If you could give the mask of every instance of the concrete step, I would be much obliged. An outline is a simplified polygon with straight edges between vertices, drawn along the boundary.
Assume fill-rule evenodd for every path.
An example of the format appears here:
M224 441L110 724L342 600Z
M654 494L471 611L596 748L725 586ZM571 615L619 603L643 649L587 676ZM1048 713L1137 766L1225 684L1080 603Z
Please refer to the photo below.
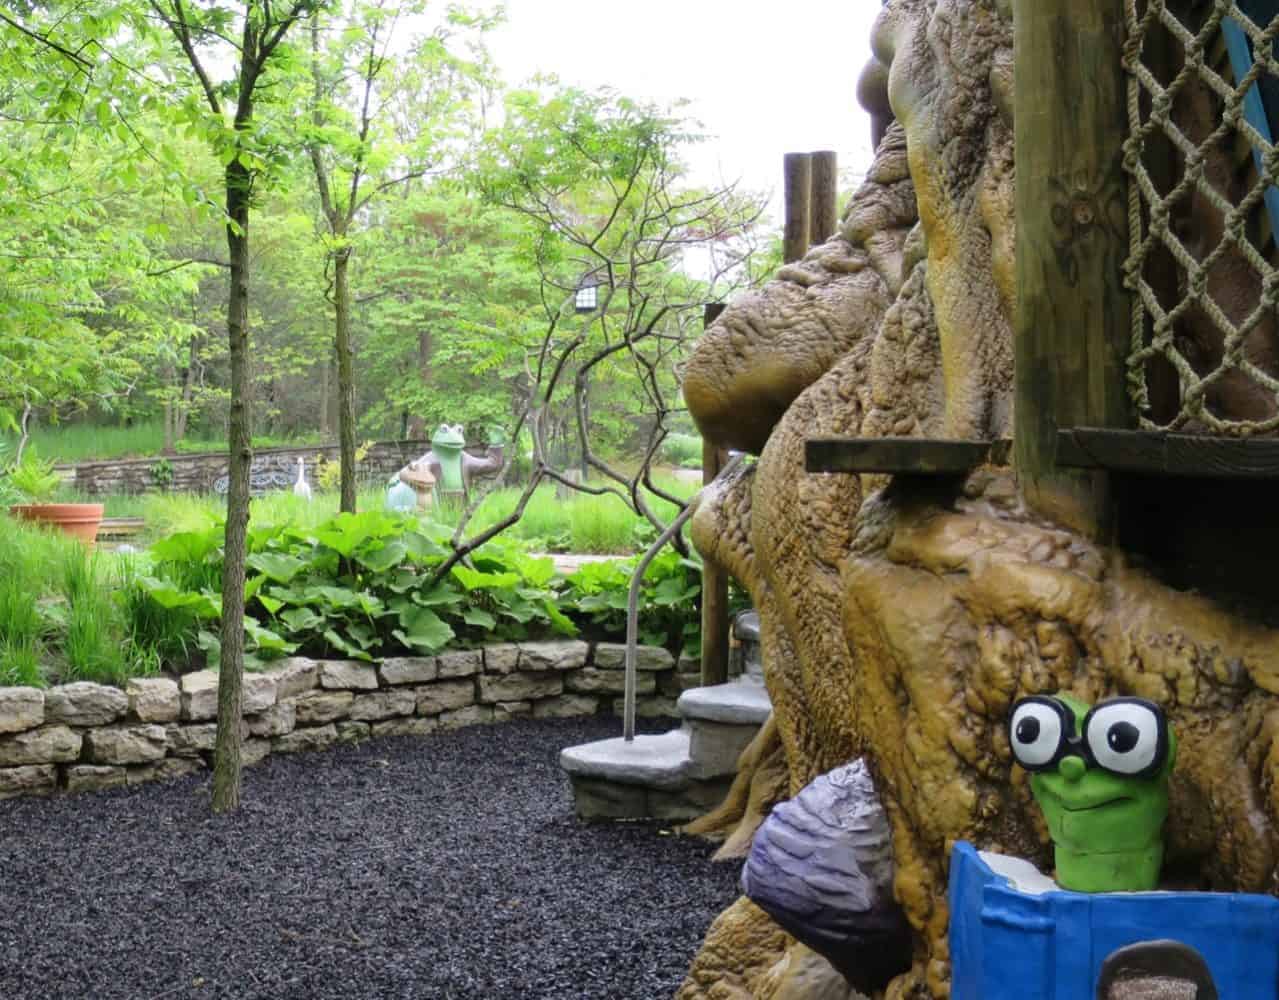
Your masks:
M722 724L760 726L766 721L772 709L767 691L762 682L746 676L723 684L694 688L682 693L677 703L678 710L685 719L713 722Z
M629 742L620 737L579 745L561 750L560 766L571 776L656 788L677 788L687 782L690 760L689 752L691 735L688 729L681 728L662 734L640 734Z
M719 804L727 792L732 779L721 777L703 778L694 774L694 766L690 757L691 731L685 727L658 735L639 735L628 744L622 737L567 748L561 752L560 761L572 784L576 812L583 819L651 819L686 821L705 813Z
M696 719L686 721L690 734L688 774L700 780L734 776L736 774L738 761L742 753L759 732L759 727L753 724L743 725L726 724Z
M762 682L749 676L724 684L692 689L682 694L677 705L686 722L681 728L657 735L639 735L629 742L620 737L580 745L562 750L559 762L571 781L577 814L586 819L654 818L672 820L690 820L722 802L737 768L737 761L771 711L771 703Z

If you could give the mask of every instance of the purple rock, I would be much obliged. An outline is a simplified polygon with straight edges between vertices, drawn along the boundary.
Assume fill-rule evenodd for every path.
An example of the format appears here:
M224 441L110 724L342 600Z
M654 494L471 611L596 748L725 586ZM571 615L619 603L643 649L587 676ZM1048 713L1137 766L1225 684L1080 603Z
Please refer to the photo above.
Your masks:
M911 961L910 928L892 894L893 860L890 828L866 765L860 759L818 777L792 799L776 807L757 832L741 877L742 891L789 933L830 961L856 989L869 993L883 989L892 977L908 969Z

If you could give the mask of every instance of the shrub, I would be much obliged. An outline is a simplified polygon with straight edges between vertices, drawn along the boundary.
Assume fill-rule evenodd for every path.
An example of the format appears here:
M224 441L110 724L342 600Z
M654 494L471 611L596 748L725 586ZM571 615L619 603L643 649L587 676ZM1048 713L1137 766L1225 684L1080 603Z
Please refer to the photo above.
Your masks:
M632 563L589 564L565 580L557 578L551 559L531 557L512 542L496 540L433 582L447 555L445 530L408 516L375 510L354 515L340 514L309 528L287 523L251 524L248 541L246 592L246 646L249 664L292 653L370 660L386 655L431 654L449 645L470 646L493 640L513 640L586 631L594 638L622 639L625 632L625 610ZM199 647L214 661L219 653L215 627L220 614L221 528L213 525L200 532L181 532L153 546L151 575L136 575L128 602L136 643L166 660ZM641 622L643 639L677 649L694 641L698 626L696 604L700 588L700 564L667 552L652 562L642 590Z
M683 468L702 468L703 444L701 436L674 433L667 436L661 444L661 456L672 465Z
M46 501L56 493L61 484L61 477L54 469L54 463L40 459L35 446L30 446L24 454L21 462L10 467L7 474L8 483L26 503L38 503Z
M556 607L551 560L534 560L516 549L494 544L432 586L429 581L447 554L440 537L410 517L373 510L358 514L340 514L309 529L286 523L252 525L248 539L246 645L253 661L300 651L312 655L335 655L364 660L396 653L432 653L451 643L474 644L488 638L516 639L554 630L572 634L576 628ZM165 626L168 648L197 645L215 659L218 653L214 625L220 614L221 529L215 526L200 532L179 533L153 547L154 573L136 581L162 610L181 622ZM153 623L136 627L153 636L158 629Z
M171 462L166 458L162 457L154 462L148 470L152 483L160 490L165 491L172 484L174 477L174 471Z
M677 652L682 648L692 651L697 647L700 630L699 605L701 589L701 562L681 557L678 552L668 549L656 556L648 566L639 594L639 636L641 642L664 646ZM567 591L564 597L565 607L581 619L598 638L625 638L629 583L639 559L622 561L587 563L567 578Z

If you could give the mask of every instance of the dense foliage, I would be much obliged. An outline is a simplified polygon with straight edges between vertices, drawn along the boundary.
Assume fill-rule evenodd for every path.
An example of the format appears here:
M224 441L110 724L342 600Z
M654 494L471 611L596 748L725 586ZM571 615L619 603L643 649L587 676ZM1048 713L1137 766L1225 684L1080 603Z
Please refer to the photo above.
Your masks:
M38 608L15 592L0 609L24 640L5 634L2 670L30 673L42 641L54 634L70 670L113 636L91 627L110 618L129 634L107 657L114 665L129 646L156 663L200 652L222 662L213 790L215 812L239 804L239 683L245 660L299 650L363 658L548 629L571 632L614 622L607 573L560 588L551 569L492 542L517 521L546 480L570 486L570 463L656 529L664 523L644 492L677 502L653 483L650 463L671 430L689 429L678 398L679 366L700 326L703 305L752 280L758 202L731 189L699 190L688 184L680 153L699 136L677 111L544 80L505 93L483 46L500 14L419 0L21 0L0 13L0 428L17 433L20 456L35 423L161 422L166 453L193 432L228 443L228 489L223 525L164 539L106 602L94 562L66 569L61 601ZM441 421L490 424L476 436L509 442L528 478L513 511L490 527L467 536L470 506L453 533L438 536L381 513L356 515L356 436L420 435ZM339 437L341 516L318 527L249 524L253 434L318 433ZM694 592L677 557L652 601L663 613L649 628L676 645L685 628L670 611ZM599 300L583 307L575 293L592 286ZM35 464L17 471L40 487Z
M448 529L403 516L374 511L300 524L292 517L255 524L250 533L245 630L248 666L289 654L369 660L385 656L423 654L495 641L570 635L619 641L624 637L626 598L634 559L589 563L566 577L557 575L550 558L532 558L519 543L490 542L468 566L456 565L437 580ZM88 679L111 683L164 668L179 672L217 662L223 534L216 522L192 531L174 532L141 555L88 555L80 545L0 516L0 685ZM695 652L701 566L669 551L658 557L645 575L640 605L642 641Z
M57 1L20 5L0 34L0 388L0 432L15 432L25 414L31 426L161 424L163 447L194 437L223 441L229 403L225 304L228 275L221 187L228 164L243 163L253 184L252 332L256 434L336 434L339 404L334 336L335 267L349 268L349 331L354 359L354 413L361 438L426 432L444 420L464 423L482 437L486 426L516 427L541 390L546 445L565 464L576 447L571 378L548 388L549 373L570 346L585 360L642 331L670 345L696 331L697 308L749 275L749 266L727 273L755 249L753 204L733 192L691 191L684 180L680 152L700 137L678 112L544 81L507 93L483 46L495 14L410 0L349 0L303 5L315 11L283 39L268 69L251 136L210 110L155 4L134 0L88 5ZM588 419L604 453L635 452L652 421L652 390L674 399L678 354L654 350L654 369L615 349L590 369ZM224 66L237 25L236 3L184 5L195 26L192 49L216 70ZM564 307L584 274L607 282L604 307L585 320ZM212 80L214 93L230 94L226 81ZM707 248L709 266L689 247Z

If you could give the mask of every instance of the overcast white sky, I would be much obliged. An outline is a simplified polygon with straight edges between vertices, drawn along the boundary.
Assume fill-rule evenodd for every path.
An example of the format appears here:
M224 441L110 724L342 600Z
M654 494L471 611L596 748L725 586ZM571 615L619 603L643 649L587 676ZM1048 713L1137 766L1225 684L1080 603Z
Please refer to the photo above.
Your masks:
M489 36L489 47L508 84L516 84L539 72L555 73L565 82L586 87L609 85L630 97L661 100L690 99L689 112L712 136L693 157L697 181L741 180L751 189L780 191L782 154L832 148L839 153L841 170L864 171L870 160L869 119L856 103L855 83L869 56L869 30L880 10L880 0L842 0L787 4L726 0L505 0L508 22Z

